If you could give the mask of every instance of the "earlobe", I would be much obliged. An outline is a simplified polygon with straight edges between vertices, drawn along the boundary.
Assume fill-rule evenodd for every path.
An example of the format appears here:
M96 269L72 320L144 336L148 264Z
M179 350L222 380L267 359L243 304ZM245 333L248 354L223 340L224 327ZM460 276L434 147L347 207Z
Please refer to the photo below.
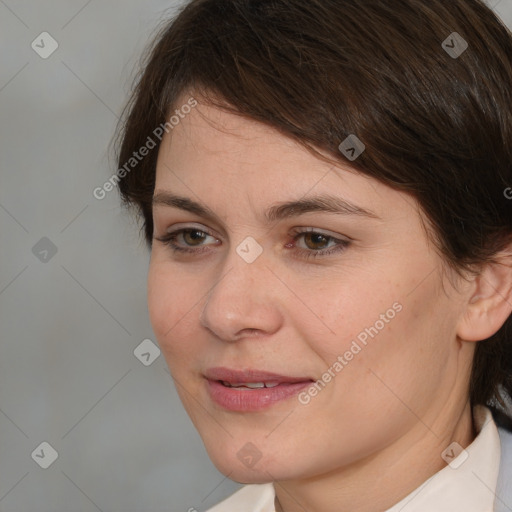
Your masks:
M503 325L512 313L512 245L507 250L498 255L497 262L483 265L480 274L475 278L471 296L470 296L464 313L459 322L457 333L462 340L469 341L479 341L487 339L496 333Z

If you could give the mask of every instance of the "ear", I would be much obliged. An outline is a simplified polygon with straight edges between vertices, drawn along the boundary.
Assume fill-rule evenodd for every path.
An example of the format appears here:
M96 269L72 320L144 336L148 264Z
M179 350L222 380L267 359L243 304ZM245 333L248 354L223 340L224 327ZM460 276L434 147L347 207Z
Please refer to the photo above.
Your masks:
M467 341L480 341L489 338L499 330L512 313L512 243L506 250L499 253L496 257L496 263L489 263L483 265L479 274L474 280L464 314L459 321L457 332L460 339Z

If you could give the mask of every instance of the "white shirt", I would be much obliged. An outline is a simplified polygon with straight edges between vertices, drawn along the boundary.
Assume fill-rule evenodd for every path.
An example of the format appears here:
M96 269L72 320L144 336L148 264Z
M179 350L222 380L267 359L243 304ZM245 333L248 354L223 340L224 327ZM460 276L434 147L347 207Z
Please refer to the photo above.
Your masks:
M402 500L385 512L493 512L496 488L499 472L501 449L499 434L490 410L486 406L478 405L473 408L473 417L477 436L467 448L452 459L450 463L427 480ZM246 485L230 497L206 512L275 512L274 502L275 494L273 483ZM456 453L449 450L447 456Z

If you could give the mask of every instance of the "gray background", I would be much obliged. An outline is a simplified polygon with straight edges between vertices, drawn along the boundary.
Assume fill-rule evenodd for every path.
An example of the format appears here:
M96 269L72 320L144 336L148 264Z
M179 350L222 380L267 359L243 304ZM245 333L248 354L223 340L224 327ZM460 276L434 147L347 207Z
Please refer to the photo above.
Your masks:
M0 329L0 512L153 511L185 512L192 508L202 511L240 487L220 474L209 460L199 437L181 406L162 355L146 367L133 353L142 340L154 338L148 318L146 302L146 277L149 254L139 236L137 223L121 210L116 189L100 202L91 195L94 188L101 186L115 170L115 163L108 160L107 148L128 93L139 54L163 17L171 16L178 3L171 0L54 0L46 1L0 0ZM30 45L45 30L60 44L52 55L43 60ZM512 0L490 0L497 11L512 28ZM46 470L37 465L50 460L50 450L39 444L48 442L59 456Z

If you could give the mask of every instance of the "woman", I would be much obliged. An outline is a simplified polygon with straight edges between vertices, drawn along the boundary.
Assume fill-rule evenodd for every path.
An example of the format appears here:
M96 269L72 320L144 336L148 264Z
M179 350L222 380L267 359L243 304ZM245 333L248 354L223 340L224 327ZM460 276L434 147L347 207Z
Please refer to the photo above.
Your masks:
M509 192L512 182L512 36L491 10L479 0L192 0L156 38L123 119L119 152L119 186L125 204L137 207L151 254L148 282L148 303L152 326L185 407L217 469L234 481L249 484L210 511L451 511L478 512L512 510L512 439L509 403L512 387L512 205Z

